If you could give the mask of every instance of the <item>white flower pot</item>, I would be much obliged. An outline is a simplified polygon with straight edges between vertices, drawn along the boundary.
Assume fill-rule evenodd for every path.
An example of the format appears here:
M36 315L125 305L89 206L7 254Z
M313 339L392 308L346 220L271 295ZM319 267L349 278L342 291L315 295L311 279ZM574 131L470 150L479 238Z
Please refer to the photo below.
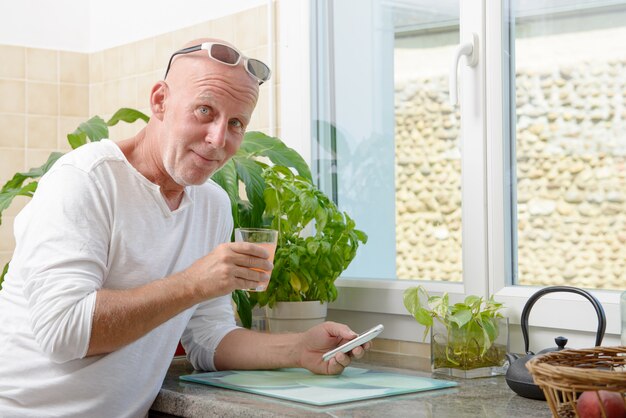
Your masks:
M327 302L321 303L318 301L307 301L305 302L276 302L273 308L266 307L266 314L270 332L274 333L295 332L303 332L316 325L324 322L327 314Z

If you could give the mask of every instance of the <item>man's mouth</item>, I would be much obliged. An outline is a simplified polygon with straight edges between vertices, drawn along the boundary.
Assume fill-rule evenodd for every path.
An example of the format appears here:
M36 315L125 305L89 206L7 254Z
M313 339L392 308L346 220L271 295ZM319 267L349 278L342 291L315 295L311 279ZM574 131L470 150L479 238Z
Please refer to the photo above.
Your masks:
M210 155L204 155L198 152L194 151L193 151L195 155L196 155L202 160L207 163L213 163L220 162L221 160L218 156Z

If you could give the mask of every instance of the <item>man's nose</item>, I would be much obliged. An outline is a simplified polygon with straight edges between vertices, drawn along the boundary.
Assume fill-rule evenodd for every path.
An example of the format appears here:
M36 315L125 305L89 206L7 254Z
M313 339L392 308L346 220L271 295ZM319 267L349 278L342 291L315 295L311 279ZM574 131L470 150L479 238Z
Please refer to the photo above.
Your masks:
M216 120L210 124L206 135L205 140L216 148L224 148L226 141L226 137L228 125L227 121Z

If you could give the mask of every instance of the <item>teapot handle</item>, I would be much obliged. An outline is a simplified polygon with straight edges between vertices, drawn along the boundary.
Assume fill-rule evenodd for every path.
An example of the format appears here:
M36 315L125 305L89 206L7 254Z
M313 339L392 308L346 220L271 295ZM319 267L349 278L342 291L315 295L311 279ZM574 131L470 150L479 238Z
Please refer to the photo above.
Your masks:
M525 347L525 353L530 354L529 349L528 322L531 308L539 298L546 294L556 292L568 292L578 294L588 299L595 309L598 319L598 325L595 346L600 346L605 333L606 323L606 317L602 306L598 300L591 294L583 289L567 286L549 286L538 291L529 298L523 309L521 317L521 326Z

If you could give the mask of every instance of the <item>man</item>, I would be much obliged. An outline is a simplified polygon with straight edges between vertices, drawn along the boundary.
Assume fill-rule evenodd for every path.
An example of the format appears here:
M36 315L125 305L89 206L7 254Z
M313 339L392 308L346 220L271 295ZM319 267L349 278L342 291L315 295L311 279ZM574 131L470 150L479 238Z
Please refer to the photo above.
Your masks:
M269 77L269 69L259 61L246 58L225 42L204 38L173 54L165 79L153 85L150 98L152 116L146 127L133 137L116 144L108 140L86 145L62 157L41 181L36 194L15 220L16 249L0 297L0 416L127 417L145 416L161 385L178 342L181 338L193 366L201 370L304 367L321 374L339 374L353 357L361 358L367 345L355 348L350 355L338 354L328 362L322 361L322 353L356 336L347 326L328 322L301 334L269 335L235 327L229 293L269 280L269 274L251 269L272 270L268 253L258 245L229 242L233 225L227 196L209 177L238 150L256 103L260 84Z

